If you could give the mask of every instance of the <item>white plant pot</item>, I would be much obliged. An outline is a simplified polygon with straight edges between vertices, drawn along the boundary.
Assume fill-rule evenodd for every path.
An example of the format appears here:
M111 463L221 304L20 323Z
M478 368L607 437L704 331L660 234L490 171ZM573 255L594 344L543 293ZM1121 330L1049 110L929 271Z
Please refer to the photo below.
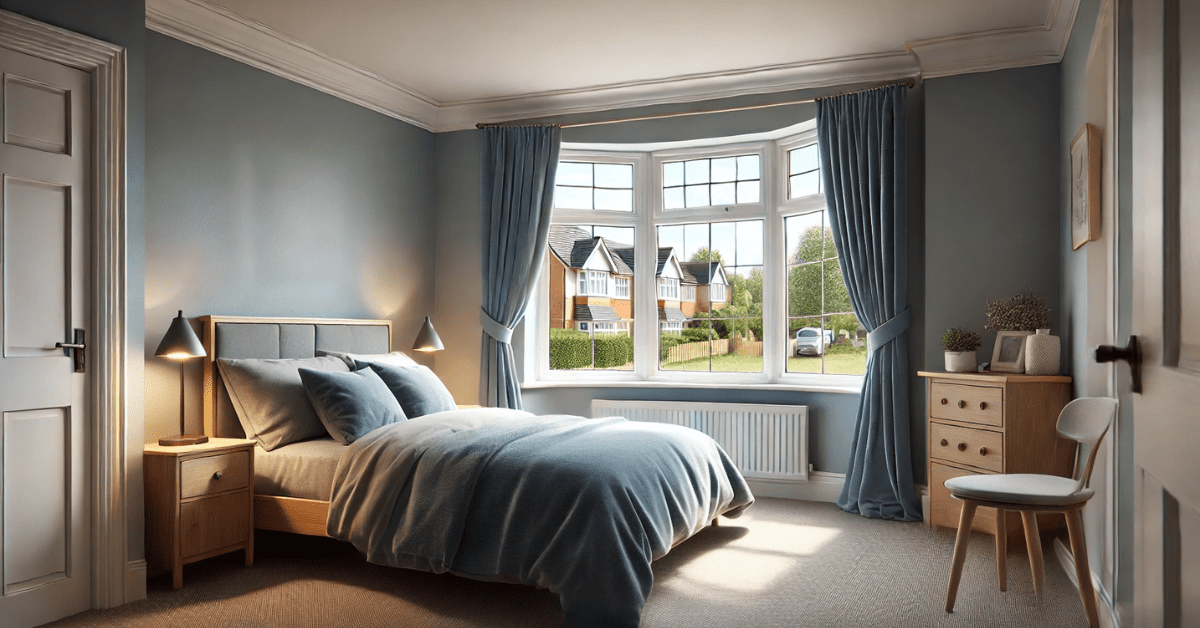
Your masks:
M957 352L945 351L945 370L948 372L975 372L977 369L977 360L976 351Z

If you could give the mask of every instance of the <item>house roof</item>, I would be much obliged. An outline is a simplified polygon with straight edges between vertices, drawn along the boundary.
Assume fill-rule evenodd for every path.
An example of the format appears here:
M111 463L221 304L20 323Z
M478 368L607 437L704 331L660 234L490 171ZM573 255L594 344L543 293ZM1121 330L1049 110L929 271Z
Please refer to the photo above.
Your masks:
M632 275L632 248L630 248L629 263L621 256L614 253L613 247L624 247L628 245L613 243L606 243L602 237L593 236L584 230L574 226L551 225L549 232L548 243L551 250L558 259L569 268L581 270L597 247L602 247L618 275Z
M669 307L665 308L659 308L659 320L664 321L687 321L691 319L683 313L679 308Z
M691 261L693 262L680 262L681 268L692 276L697 284L702 285L706 285L710 283L712 278L720 272L721 262Z
M611 306L591 305L582 305L576 304L574 312L576 321L618 321L622 320Z

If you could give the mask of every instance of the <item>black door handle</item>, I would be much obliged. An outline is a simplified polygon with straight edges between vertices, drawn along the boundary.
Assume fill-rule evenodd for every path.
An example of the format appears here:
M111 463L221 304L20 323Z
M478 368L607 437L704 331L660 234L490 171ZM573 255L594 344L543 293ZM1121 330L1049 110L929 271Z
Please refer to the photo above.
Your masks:
M1141 353L1136 335L1131 335L1126 347L1120 348L1109 345L1099 345L1095 351L1095 360L1100 363L1122 360L1129 362L1131 373L1131 391L1135 393L1141 393Z

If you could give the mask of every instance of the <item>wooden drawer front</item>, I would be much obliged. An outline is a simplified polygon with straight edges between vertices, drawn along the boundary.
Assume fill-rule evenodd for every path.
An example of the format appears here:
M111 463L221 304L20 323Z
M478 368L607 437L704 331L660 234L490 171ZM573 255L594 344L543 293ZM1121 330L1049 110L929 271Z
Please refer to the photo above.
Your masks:
M183 559L246 542L248 538L250 526L249 516L250 510L249 491L241 491L193 501L181 504L180 513L181 554Z
M937 382L932 382L930 386L930 417L1001 427L1003 426L1003 414L1002 409L1003 389L999 387L975 386Z
M180 463L181 499L249 487L249 451L240 451L231 453L185 460Z
M934 422L930 424L931 435L930 450L931 457L998 472L1003 472L1003 435L999 432L948 425Z

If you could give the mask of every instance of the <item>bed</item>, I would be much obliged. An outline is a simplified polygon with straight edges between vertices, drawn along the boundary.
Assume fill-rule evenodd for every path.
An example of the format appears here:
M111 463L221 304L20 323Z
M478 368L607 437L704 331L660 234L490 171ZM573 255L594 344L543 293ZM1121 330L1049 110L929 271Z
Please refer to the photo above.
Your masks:
M277 441L260 424L243 422L249 409L242 368L299 369L307 387L314 370L351 371L323 378L388 379L393 367L347 357L387 354L391 344L391 323L378 320L203 316L204 362L204 424L207 435L229 437L255 437L255 526L261 529L332 537L353 543L371 562L485 580L511 582L546 588L558 594L568 626L636 626L653 579L649 564L723 514L735 518L754 501L741 475L712 439L688 428L629 422L619 417L595 419L567 416L538 416L514 410L455 407L447 392L422 415L397 388L382 388L389 403L403 402L410 420L385 421L348 439L327 421L328 434L311 433ZM326 353L346 360L352 368L340 367ZM309 401L321 407L310 386ZM421 368L396 367L411 375Z

